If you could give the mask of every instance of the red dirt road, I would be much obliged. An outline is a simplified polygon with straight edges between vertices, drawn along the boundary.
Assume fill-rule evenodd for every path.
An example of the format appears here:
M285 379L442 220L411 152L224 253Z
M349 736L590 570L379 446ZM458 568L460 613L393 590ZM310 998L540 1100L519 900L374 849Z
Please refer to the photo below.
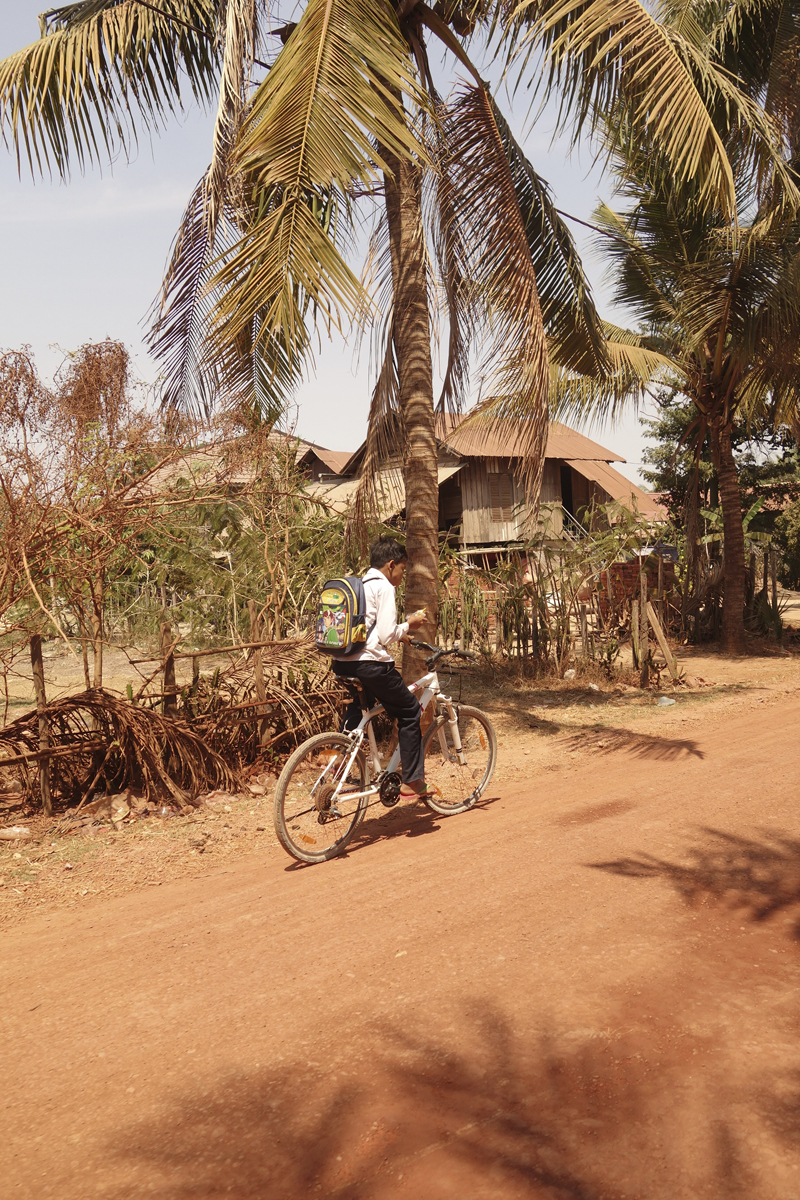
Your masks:
M320 867L291 869L285 857L251 858L208 876L29 921L3 937L0 970L2 1049L0 1192L3 1198L261 1198L540 1200L800 1200L800 814L800 698L764 709L706 718L683 738L650 735L589 757L570 769L494 790L477 811L444 821L416 809L395 809L343 859Z

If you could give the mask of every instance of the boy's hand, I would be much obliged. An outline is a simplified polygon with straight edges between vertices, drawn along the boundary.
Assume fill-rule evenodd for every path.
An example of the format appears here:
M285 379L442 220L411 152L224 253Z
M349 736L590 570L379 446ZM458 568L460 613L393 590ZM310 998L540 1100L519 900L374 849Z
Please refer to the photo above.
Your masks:
M409 630L415 630L425 623L427 619L427 613L426 609L420 609L406 617L407 619Z

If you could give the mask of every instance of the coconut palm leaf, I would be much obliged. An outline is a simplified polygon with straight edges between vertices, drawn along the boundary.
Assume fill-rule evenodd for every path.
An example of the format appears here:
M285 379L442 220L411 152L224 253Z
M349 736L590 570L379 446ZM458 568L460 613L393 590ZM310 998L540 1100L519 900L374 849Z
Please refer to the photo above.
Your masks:
M448 332L447 358L440 395L436 407L439 412L461 412L469 385L469 353L474 331L470 297L468 254L459 221L459 197L452 173L453 153L458 143L456 131L449 126L447 107L439 102L432 125L433 193L429 223L431 227L430 243L446 305Z
M273 334L260 337L260 314L230 342L221 348L211 343L210 333L220 296L213 283L220 259L234 252L241 234L236 223L243 211L228 203L214 232L209 226L206 207L208 190L207 175L197 184L176 236L161 293L151 312L151 324L147 339L152 352L163 367L159 393L165 407L208 417L213 407L220 406L250 414L259 421L272 422L285 410L286 403L300 376L309 341L302 337L295 347L295 357L290 360L282 340Z
M546 336L526 226L493 103L484 87L465 88L452 110L460 139L453 159L465 240L470 250L470 275L483 310L483 321L493 340L484 361L485 397L468 420L487 429L505 417L523 418L524 481L531 505L537 507L547 431L549 378Z
M738 78L750 94L761 99L766 112L778 120L796 153L800 131L800 8L795 0L729 0L711 31L711 43L718 58L730 72Z
M12 143L20 167L24 157L33 173L55 170L66 178L73 155L81 168L105 155L112 158L121 149L125 154L136 140L137 125L151 132L161 127L169 114L180 110L185 86L202 105L209 101L218 69L216 38L217 0L169 0L169 16L131 0L85 0L43 14L41 39L0 62L0 126L4 139Z
M523 218L551 358L567 369L593 374L605 370L602 328L572 235L557 211L547 182L539 176L514 138L504 118L492 100L494 121L507 158L520 211Z
M172 247L168 266L159 298L153 308L147 341L154 356L162 365L161 396L167 407L193 412L209 413L219 391L219 375L216 358L206 353L205 340L215 301L208 288L213 269L214 254L210 230L205 214L207 173L196 186L182 219Z
M552 418L581 426L588 421L603 423L620 417L626 405L639 403L650 385L680 378L680 365L661 352L643 335L603 322L604 352L611 368L603 374L586 375L556 367L552 370L549 401Z
M623 114L640 145L657 144L665 154L676 181L697 181L702 202L719 206L727 220L737 218L736 187L723 132L739 144L740 152L748 157L761 188L774 187L784 202L797 207L800 200L792 174L785 164L779 130L767 114L737 87L734 78L708 57L705 46L696 46L698 22L687 23L684 5L652 11L638 0L522 0L515 10L508 34L523 74L535 50L544 49L549 62L547 90L558 89L561 114L572 116L576 139L580 130L599 131L614 113L613 128L621 127Z
M206 213L212 237L224 205L230 178L229 161L238 136L247 99L247 92L255 56L258 25L257 20L262 5L259 0L225 0L225 27L219 97L214 131L212 160L206 179Z
M305 340L305 314L310 305L323 321L341 328L343 314L352 317L364 311L368 301L362 286L341 251L351 228L346 196L356 187L375 187L385 166L377 146L382 145L395 154L424 156L424 150L405 117L399 96L405 92L421 102L407 48L400 35L393 10L381 0L310 0L300 21L256 93L237 146L235 166L255 197L269 197L262 216L248 227L235 253L222 264L213 283L223 292L213 336L219 345L231 344L259 315L261 339L279 331L289 359L295 359Z

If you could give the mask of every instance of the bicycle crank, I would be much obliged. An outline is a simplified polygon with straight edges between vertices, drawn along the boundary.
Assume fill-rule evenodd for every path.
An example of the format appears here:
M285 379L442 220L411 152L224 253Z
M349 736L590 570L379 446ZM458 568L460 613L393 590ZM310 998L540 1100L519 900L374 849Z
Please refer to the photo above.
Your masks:
M400 801L401 775L395 771L384 776L379 785L379 797L381 802L385 807L390 808L396 805Z

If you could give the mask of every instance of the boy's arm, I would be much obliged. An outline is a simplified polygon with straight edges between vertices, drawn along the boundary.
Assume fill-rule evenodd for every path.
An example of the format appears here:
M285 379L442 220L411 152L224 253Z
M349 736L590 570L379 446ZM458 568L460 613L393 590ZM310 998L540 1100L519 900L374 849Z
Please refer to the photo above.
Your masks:
M397 623L395 591L391 584L386 584L388 586L380 588L377 598L377 607L375 629L380 645L387 646L401 639L407 632L409 627L408 622Z

